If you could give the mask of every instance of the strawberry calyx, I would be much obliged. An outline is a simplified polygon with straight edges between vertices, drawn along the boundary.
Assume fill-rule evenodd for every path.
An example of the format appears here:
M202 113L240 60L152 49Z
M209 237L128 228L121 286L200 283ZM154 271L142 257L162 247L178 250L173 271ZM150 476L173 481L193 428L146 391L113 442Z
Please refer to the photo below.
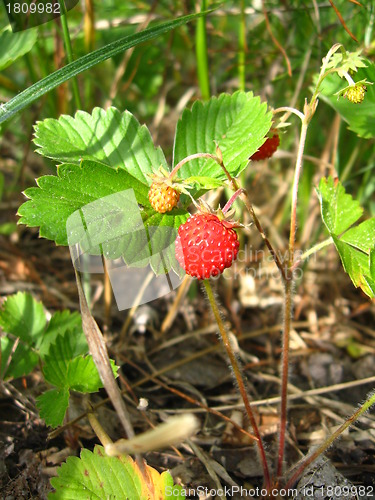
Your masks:
M157 184L161 186L169 187L173 189L180 194L182 193L189 194L187 190L194 188L182 179L176 178L175 176L171 177L171 173L166 170L161 164L159 169L152 174L148 174L154 184Z
M225 227L228 229L241 228L246 227L238 221L232 220L235 213L235 208L230 208L232 209L226 211L219 206L217 209L213 209L210 205L201 198L199 198L197 206L198 210L196 215L208 214L215 215L223 225Z
M363 102L368 85L374 84L366 79L364 79L357 82L354 82L350 76L347 80L349 85L335 93L338 97L342 97L346 98L351 102L355 104L359 104Z

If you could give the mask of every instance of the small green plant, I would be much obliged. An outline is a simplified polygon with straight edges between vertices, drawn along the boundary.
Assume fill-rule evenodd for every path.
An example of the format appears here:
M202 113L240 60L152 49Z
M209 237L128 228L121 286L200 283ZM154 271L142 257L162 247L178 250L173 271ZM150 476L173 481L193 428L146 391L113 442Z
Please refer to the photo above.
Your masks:
M7 298L0 311L0 325L6 335L1 338L1 376L3 380L18 378L30 374L37 365L41 365L46 383L55 387L38 396L37 403L41 416L48 426L55 427L62 425L69 404L70 392L90 393L98 391L103 386L91 355L88 354L88 345L82 329L82 319L78 313L71 313L66 310L54 314L47 323L46 314L43 305L27 293L19 293ZM116 376L117 370L116 365L112 362L113 371Z

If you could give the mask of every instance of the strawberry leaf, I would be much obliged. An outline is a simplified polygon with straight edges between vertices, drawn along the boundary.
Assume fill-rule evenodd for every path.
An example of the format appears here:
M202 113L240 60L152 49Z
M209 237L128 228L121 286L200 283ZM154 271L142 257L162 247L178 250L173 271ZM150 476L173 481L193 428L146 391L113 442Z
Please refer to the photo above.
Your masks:
M67 310L59 311L54 313L49 322L47 328L38 344L39 353L42 358L47 354L51 343L55 342L58 335L63 335L67 331L69 331L71 335L80 346L78 351L84 353L88 352L87 342L82 329L82 318L78 312L71 312Z
M46 320L43 305L35 300L30 294L20 292L15 295L8 297L4 303L0 311L0 325L6 334L12 335L1 337L1 373L2 377L11 378L17 378L29 374L37 364L39 359L36 349L37 344L45 328ZM18 341L18 345L14 344Z
M362 216L363 210L360 206L358 201L353 200L352 196L346 193L344 188L340 182L334 181L332 177L327 178L329 179L322 178L320 182L319 187L317 191L321 205L321 210L322 218L330 233L338 236L346 230Z
M90 393L97 392L103 385L99 376L99 374L92 357L91 356L79 356L69 361L67 368L67 373L66 380L69 387L72 390L83 393ZM113 360L110 360L113 372L116 378L118 369Z
M0 312L0 325L6 333L10 333L24 341L31 343L35 343L37 338L41 335L46 325L46 319L42 303L36 301L29 293L19 292L16 294L8 297L4 303Z
M146 465L145 470L147 477L145 478L133 459L125 454L119 457L110 457L105 454L103 447L96 446L93 453L85 448L81 452L80 458L71 456L58 470L58 477L51 479L51 484L56 490L48 495L48 500L66 500L70 499L83 500L90 498L103 499L113 498L146 500L150 498L183 500L185 496L183 489L177 485L173 485L173 479L168 472L159 473L154 469Z
M32 350L32 345L26 342L21 342L15 347L16 340L7 336L0 338L1 354L1 368L0 375L2 379L11 378L18 378L30 374L38 363L40 357ZM9 357L11 362L8 364Z
M10 29L5 29L0 32L0 45L1 49L0 56L0 70L2 70L9 66L19 58L31 50L37 39L37 30L33 29L25 31L13 33Z
M63 387L80 392L88 393L97 391L102 385L98 372L91 355L87 356L83 356L87 351L87 346L82 343L73 335L68 330L62 335L57 336L56 341L50 345L48 353L44 359L44 366L43 370L45 378L51 384L61 388ZM111 361L114 374L117 375L117 368L113 361Z
M174 146L174 166L185 157L197 153L207 153L216 154L216 141L222 153L225 167L233 176L237 176L247 166L249 157L264 143L265 137L271 126L272 113L267 112L267 105L260 102L259 97L254 97L251 91L247 93L239 91L232 95L222 94L218 97L214 97L204 103L197 101L190 110L185 110L177 125ZM201 176L219 179L226 179L225 174L219 165L212 160L202 158L186 163L177 174L181 179L193 176Z
M368 85L366 94L363 102L359 104L354 104L342 97L338 98L335 94L342 89L347 86L347 82L339 77L336 73L325 78L322 84L320 98L339 113L344 120L348 123L348 128L360 137L367 138L371 138L375 137L375 85ZM375 64L366 60L367 67L358 69L354 76L356 82L366 79L370 82L375 82Z
M358 202L346 193L341 183L330 178L322 178L317 190L321 206L322 219L328 230L338 251L344 268L350 277L354 285L361 288L370 298L375 298L375 266L374 262L375 248L375 218L369 219L354 227L350 228L361 216L363 211Z
M47 425L55 428L62 424L69 404L69 391L66 387L49 390L37 397L37 407L39 410L41 418L43 418Z
M40 236L54 240L57 244L68 245L66 224L69 216L86 205L110 195L128 190L133 190L137 202L143 205L149 206L147 185L135 178L128 172L123 169L113 169L103 164L88 160L83 160L80 165L70 164L64 164L58 167L58 176L43 176L37 180L38 188L28 188L25 192L26 196L31 199L20 207L18 213L21 217L20 222L31 227L40 227ZM103 206L97 205L94 217L100 217Z
M93 255L103 254L108 260L123 257L128 266L142 267L150 263L157 274L164 271L165 266L160 266L160 256L155 255L156 249L166 252L175 240L178 228L188 217L188 211L176 209L167 214L160 215L151 208L148 198L148 186L124 169L114 169L101 163L90 160L83 160L80 165L64 164L58 167L58 176L43 176L37 182L39 187L26 189L25 193L30 199L19 208L20 222L32 227L39 226L41 236L54 240L58 244L74 246L79 243L81 251ZM168 271L174 267L174 253L171 248L168 252L167 267Z
M37 150L42 155L64 163L74 163L79 164L82 160L94 160L116 169L124 169L140 184L147 186L151 184L150 174L162 164L164 168L168 168L163 152L160 148L155 148L149 131L145 125L141 126L134 116L129 111L121 112L112 107L106 110L99 108L94 108L92 114L79 110L74 117L63 115L56 119L46 119L36 125L34 142L39 146Z

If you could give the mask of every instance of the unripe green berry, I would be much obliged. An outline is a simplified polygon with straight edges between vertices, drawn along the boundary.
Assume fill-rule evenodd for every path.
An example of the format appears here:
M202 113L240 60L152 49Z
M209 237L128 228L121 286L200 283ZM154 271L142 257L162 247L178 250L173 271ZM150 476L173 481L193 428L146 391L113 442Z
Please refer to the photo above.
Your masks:
M354 86L348 88L343 97L347 97L350 102L357 104L361 103L364 99L367 88L364 84L360 83L359 83Z

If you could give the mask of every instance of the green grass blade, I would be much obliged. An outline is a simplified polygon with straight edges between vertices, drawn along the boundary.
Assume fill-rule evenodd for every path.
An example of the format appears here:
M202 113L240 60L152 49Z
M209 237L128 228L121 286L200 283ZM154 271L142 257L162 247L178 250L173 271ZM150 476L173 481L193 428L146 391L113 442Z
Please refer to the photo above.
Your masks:
M198 80L201 93L202 99L206 101L210 98L210 94L209 73L208 68L207 45L206 22L205 15L198 20L196 30L196 49L197 71ZM201 4L201 8L202 14L206 10L207 6L207 0L202 0Z
M47 77L32 85L6 103L0 106L0 123L4 122L50 91L76 75L83 72L105 60L110 58L134 46L157 37L202 15L207 14L207 12L203 12L180 17L172 21L168 21L140 32L125 37L109 44L82 57L47 76Z

